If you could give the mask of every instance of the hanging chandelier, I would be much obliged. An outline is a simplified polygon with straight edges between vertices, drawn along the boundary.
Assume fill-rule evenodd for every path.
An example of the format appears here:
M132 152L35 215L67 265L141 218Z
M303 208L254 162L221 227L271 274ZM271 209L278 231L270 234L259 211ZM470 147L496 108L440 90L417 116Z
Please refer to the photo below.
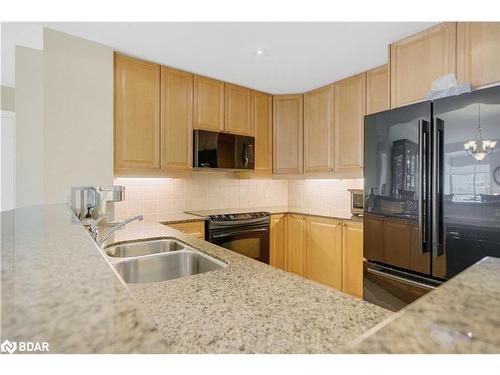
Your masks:
M472 157L479 161L483 160L485 156L493 151L496 145L497 141L495 140L482 139L482 130L480 121L481 119L480 106L478 103L478 125L476 131L478 135L476 140L471 140L463 144L467 154Z

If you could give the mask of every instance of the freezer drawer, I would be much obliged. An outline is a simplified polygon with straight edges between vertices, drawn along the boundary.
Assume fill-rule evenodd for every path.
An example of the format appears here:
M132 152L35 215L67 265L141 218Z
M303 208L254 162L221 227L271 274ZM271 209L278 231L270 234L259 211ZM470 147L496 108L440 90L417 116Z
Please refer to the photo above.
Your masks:
M441 284L440 282L399 271L368 262L364 262L363 299L368 302L372 303L392 311L398 311L407 305L434 289Z

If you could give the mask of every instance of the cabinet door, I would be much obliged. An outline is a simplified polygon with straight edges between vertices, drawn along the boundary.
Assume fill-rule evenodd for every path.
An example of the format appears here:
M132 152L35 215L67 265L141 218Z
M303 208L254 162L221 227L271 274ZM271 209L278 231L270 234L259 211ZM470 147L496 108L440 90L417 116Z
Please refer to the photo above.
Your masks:
M306 272L307 278L326 285L342 290L342 237L341 222L333 219L314 217L307 217L307 231Z
M252 106L252 99L251 90L241 86L225 83L225 90L224 94L225 102L225 113L224 117L225 125L225 131L234 134L253 136L253 130L251 118Z
M470 82L475 88L495 83L500 81L500 22L459 22L457 26L457 74L459 83Z
M194 76L194 129L199 129L217 132L224 131L224 82L200 76Z
M285 270L306 277L306 220L304 216L291 214L287 216L286 242L285 263Z
M272 174L272 108L272 96L264 93L253 91L252 94L252 116L255 139L255 170L261 172Z
M333 100L334 94L333 85L329 85L304 94L304 156L305 172L332 172L334 157L333 153L334 145L334 121L333 117L334 109L334 104Z
M303 95L283 95L279 96L274 96L273 107L273 129L273 140L274 150L273 157L274 173L279 174L294 174L303 173Z
M456 22L442 23L394 43L390 45L391 102L391 108L423 100L431 87L431 83L437 78L448 73L456 74Z
M281 269L285 271L285 261L286 227L286 215L282 214L277 215L271 215L270 222L270 265Z
M358 173L362 178L363 158L363 149L364 117L366 113L366 74L363 73L335 83L335 110L334 115L335 137L335 171L340 173L343 172L353 172Z
M348 221L344 221L342 228L342 246L343 260L342 273L343 277L342 288L343 292L350 294L359 298L362 298L363 294L363 227L362 223Z
M390 109L389 80L389 72L388 65L386 64L379 67L367 71L367 108L367 114L376 113Z
M192 121L193 99L193 75L188 73L164 67L162 67L161 72L161 166L162 170L189 170L192 166Z
M115 175L143 174L158 170L160 166L160 153L159 149L160 143L160 65L147 62L119 54L115 54L114 79L115 131L114 146L114 161Z
M205 239L205 225L203 221L199 221L197 222L184 222L168 224L168 226L184 233L201 239Z

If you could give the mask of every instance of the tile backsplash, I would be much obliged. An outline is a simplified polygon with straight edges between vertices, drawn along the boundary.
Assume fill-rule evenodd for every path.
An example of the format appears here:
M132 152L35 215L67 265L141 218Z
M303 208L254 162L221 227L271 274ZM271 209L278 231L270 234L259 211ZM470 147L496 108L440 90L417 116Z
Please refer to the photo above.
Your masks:
M288 206L312 213L332 215L350 213L350 198L348 188L363 188L363 182L359 180L289 180L267 179L238 179L232 173L210 172L197 172L188 178L163 179L127 178L121 178L115 179L115 185L122 185L126 187L125 201L114 203L115 219L119 220L131 216L140 214L144 215L145 221L160 221L162 215L182 212L188 210L195 210L233 208L249 208L267 206Z
M263 206L280 206L288 204L288 182L284 180L262 179L238 179L232 173L210 172L195 172L192 177L169 179L119 178L114 180L116 185L122 185L126 186L125 201L115 203L115 219L120 219L134 215L143 214L145 221L157 221L161 215L182 212L188 210L200 210L218 208L249 208Z
M350 192L346 189L363 189L363 180L350 179L340 180L290 180L288 187L288 203L291 208L310 213L314 213L320 215L350 215Z

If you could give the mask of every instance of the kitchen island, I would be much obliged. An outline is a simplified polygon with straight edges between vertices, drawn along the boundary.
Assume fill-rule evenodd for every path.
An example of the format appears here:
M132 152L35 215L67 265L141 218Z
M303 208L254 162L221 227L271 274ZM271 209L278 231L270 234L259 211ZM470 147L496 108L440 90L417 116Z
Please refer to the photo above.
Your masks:
M49 341L51 353L299 353L446 352L500 352L498 328L500 260L489 258L473 266L441 287L396 314L330 288L269 266L157 223L131 223L111 237L103 246L118 242L157 238L174 237L194 248L226 263L228 267L192 276L161 282L142 284L124 284L112 266L110 260L96 244L67 207L63 205L42 205L2 212L2 249L1 341ZM462 345L437 345L447 340L466 343Z
M274 268L157 223L131 223L111 237L103 246L122 241L172 236L228 264L225 268L188 277L148 284L124 284L112 267L109 259L65 205L42 205L2 212L2 340L21 341L48 341L51 353L335 353L358 336L392 314L388 311L305 279Z

